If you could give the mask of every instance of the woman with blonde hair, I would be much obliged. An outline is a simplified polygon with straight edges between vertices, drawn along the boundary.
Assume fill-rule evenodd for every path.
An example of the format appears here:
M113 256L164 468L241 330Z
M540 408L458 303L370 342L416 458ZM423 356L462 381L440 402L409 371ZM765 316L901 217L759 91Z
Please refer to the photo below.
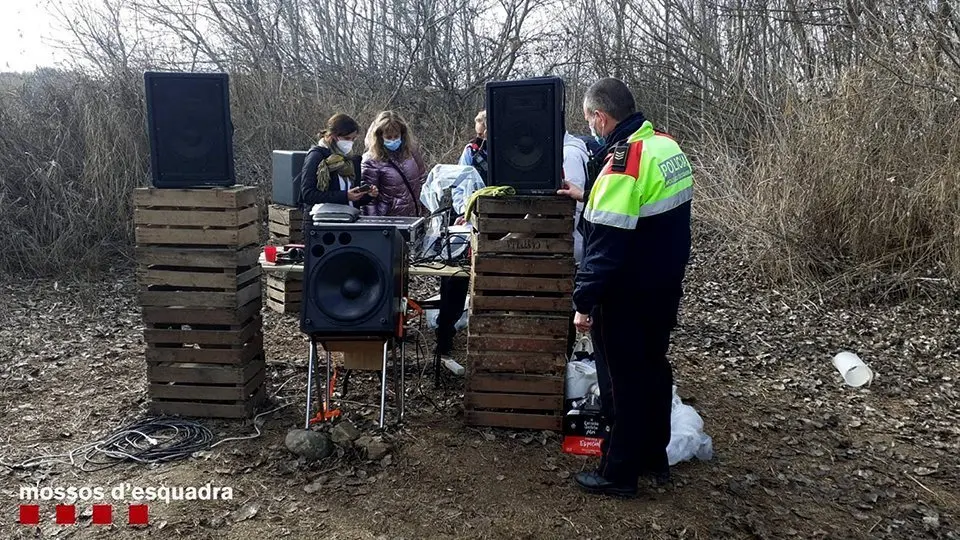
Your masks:
M361 167L361 175L363 182L378 188L379 196L375 203L366 207L365 211L369 214L380 216L417 216L422 214L422 206L420 202L420 194L427 172L417 144L407 123L399 114L393 111L383 111L377 115L366 135L366 152L363 157Z
M307 153L301 173L301 204L310 206L321 203L333 203L361 207L371 203L379 195L376 188L365 189L360 187L360 177L361 163L359 153L354 151L354 144L359 132L359 124L351 117L341 112L328 118L325 129L318 135L318 141Z

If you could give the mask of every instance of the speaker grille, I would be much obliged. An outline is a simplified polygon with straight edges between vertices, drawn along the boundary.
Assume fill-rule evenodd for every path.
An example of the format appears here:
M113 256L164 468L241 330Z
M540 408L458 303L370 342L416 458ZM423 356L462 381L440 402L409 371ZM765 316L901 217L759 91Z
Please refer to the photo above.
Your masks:
M554 192L559 187L562 167L562 81L556 77L518 81L492 82L487 85L488 136L490 170L489 177L491 185L511 185L521 193L545 194Z
M310 279L310 293L318 308L329 318L340 323L362 323L380 310L388 298L387 276L374 255L368 251L356 248L342 248L321 259Z
M229 82L226 74L167 73L146 72L145 77L149 134L150 138L153 182L156 187L186 187L208 185L230 186L235 183L229 103Z

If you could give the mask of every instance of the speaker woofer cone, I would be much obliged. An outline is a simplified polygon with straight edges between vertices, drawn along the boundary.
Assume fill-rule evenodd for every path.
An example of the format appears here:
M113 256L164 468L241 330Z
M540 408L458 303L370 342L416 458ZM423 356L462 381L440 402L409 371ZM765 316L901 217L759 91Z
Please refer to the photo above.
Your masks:
M340 323L362 323L378 312L386 300L387 278L373 253L359 248L341 248L322 258L311 274L309 288L316 306L329 318Z

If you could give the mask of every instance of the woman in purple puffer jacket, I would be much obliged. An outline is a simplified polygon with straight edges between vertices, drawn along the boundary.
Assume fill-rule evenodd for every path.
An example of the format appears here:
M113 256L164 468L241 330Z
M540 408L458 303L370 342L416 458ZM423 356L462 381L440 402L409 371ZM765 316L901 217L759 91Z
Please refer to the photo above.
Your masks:
M377 187L380 196L374 203L364 207L364 211L369 215L386 216L404 216L413 217L422 215L422 206L420 202L420 194L427 172L415 140L407 124L399 114L393 111L382 111L371 124L366 136L366 152L363 157L361 167L362 182Z

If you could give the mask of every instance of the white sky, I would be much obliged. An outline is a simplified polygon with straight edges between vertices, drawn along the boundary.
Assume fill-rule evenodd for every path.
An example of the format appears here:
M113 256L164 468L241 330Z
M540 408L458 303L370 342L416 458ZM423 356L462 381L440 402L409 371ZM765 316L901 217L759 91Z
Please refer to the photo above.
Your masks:
M46 10L50 0L0 0L0 71L29 71L38 67L53 66L60 58L50 42L51 37L55 35L55 21Z

